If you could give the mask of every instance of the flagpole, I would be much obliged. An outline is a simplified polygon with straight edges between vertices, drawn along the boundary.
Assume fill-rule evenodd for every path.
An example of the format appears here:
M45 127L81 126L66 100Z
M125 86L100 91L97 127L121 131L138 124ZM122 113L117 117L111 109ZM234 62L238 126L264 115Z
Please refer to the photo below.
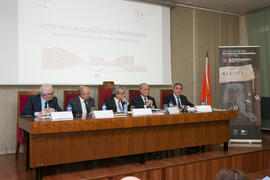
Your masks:
M207 62L206 66L207 65L207 69L208 69L208 62L207 61L208 61L208 58L210 58L208 57L208 50L206 51L206 59L207 59L207 61L205 63ZM207 103L207 95L205 96L205 100L206 101L205 104L207 105L208 103ZM208 76L208 75L207 75ZM208 77L207 78L208 78Z

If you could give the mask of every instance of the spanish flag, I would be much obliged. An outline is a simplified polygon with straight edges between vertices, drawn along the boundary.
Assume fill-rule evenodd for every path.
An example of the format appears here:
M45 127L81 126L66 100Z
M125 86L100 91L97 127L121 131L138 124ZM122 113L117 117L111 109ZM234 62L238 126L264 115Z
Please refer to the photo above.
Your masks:
M209 63L208 52L206 56L206 61L204 71L202 87L201 94L200 103L204 102L205 105L211 105L211 93L210 78Z

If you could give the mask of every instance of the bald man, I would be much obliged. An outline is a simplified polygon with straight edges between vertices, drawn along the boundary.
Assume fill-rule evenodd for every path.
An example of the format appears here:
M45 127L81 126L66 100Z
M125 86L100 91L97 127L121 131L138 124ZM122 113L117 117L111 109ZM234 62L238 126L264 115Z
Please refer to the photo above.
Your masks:
M23 110L21 114L22 115L23 115L42 116L47 114L48 113L56 111L62 111L62 110L58 104L57 98L54 95L54 90L51 84L45 84L40 86L40 94L28 97L28 101Z
M67 109L68 111L72 111L73 115L76 116L86 115L90 113L92 107L95 107L95 102L93 98L91 97L90 96L90 90L88 87L84 86L80 86L78 89L78 92L79 96L75 97L70 99L69 102Z

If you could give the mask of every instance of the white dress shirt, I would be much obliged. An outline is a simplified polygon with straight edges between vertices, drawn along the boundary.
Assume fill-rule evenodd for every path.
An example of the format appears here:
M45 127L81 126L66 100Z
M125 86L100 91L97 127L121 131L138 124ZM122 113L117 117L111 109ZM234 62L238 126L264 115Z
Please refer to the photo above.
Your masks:
M41 102L41 111L46 108L45 107L46 100L45 100L41 97L40 96ZM34 112L34 116L36 116L37 117L39 113L40 112ZM47 101L47 111L49 108L49 104Z
M87 113L85 102L83 101L86 101L79 96L80 101L81 103L82 111L82 115L86 115Z
M179 97L179 100L182 106L182 104L180 96L177 96L173 93L176 103L177 106L179 106L178 102L178 98L176 97Z
M120 101L120 105L123 111L123 108L121 100L119 100L118 99L114 97L114 100L117 108L117 112L122 112L119 108L119 103L118 105L119 101Z
M145 105L148 100L148 98L141 95L141 97L144 103L144 108L147 108L146 105Z

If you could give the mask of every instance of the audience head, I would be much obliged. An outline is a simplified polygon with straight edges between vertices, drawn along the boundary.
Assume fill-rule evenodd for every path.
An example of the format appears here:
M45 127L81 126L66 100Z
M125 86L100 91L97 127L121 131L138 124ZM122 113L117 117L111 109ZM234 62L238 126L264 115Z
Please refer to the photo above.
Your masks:
M176 96L180 96L182 94L183 86L181 83L175 83L173 87L173 92Z
M140 180L140 179L134 176L128 176L121 179L122 180Z
M54 95L54 90L52 86L53 85L48 84L44 84L42 86L41 84L40 90L40 94L41 96L45 101L49 101L53 99Z
M85 100L89 99L90 97L90 89L88 87L84 86L80 86L78 89L78 93L81 98Z
M150 88L148 84L147 83L143 83L139 85L140 94L144 97L145 97L149 96L150 90Z
M119 86L115 86L113 89L112 95L114 95L112 96L120 100L125 97L125 93L123 88Z
M216 178L216 180L249 180L244 174L242 171L235 169L224 169L222 170L218 173L218 174Z

